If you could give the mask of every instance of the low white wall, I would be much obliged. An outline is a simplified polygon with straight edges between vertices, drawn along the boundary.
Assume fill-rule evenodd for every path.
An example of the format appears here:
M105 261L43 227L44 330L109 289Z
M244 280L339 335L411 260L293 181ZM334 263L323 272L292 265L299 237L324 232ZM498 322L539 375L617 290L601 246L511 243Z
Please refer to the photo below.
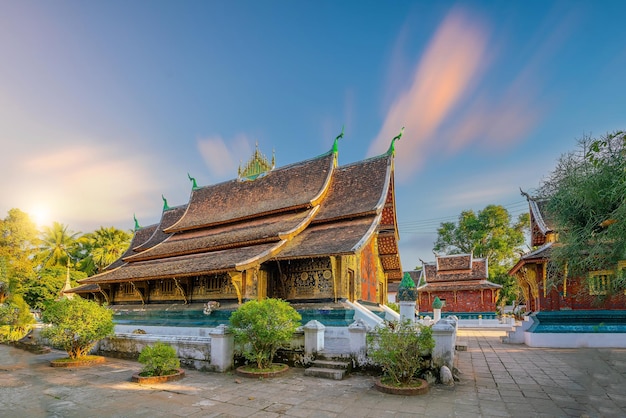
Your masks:
M127 325L122 325L116 324L114 330L115 334L133 334L133 332L140 329L151 335L178 336L204 337L208 337L215 328L203 327L187 327L165 326L149 326Z
M626 333L540 333L524 332L524 340L525 344L531 347L562 348L583 348L587 347L594 348L626 348Z

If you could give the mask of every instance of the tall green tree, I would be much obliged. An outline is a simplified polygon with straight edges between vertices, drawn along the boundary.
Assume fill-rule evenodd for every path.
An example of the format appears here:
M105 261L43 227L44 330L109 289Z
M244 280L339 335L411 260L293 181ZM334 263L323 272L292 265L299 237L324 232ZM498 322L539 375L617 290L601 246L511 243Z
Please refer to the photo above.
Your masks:
M488 259L489 271L489 280L504 286L500 300L511 301L516 297L515 281L507 275L508 271L514 264L525 241L525 233L529 228L529 213L522 213L514 223L508 211L502 205L489 205L477 213L472 210L463 211L460 215L457 223L451 222L441 223L438 229L438 236L433 248L434 252L442 252L448 255L455 254L472 253L476 257Z
M130 244L132 236L130 232L112 227L100 227L97 231L83 235L79 240L79 245L82 249L83 256L81 262L81 270L89 274L97 273L118 259L126 250Z
M613 269L618 261L626 259L626 135L622 130L595 138L587 136L579 140L577 149L562 156L558 161L555 168L544 181L539 190L540 196L548 200L546 208L554 223L559 234L559 241L562 245L555 247L552 252L552 261L563 267L567 265L568 274L572 276L586 276L587 271ZM614 281L618 285L614 290L622 291L626 286L623 279Z
M41 243L39 247L38 259L39 259L42 267L63 266L68 266L71 262L71 254L74 250L77 244L77 238L79 234L69 230L67 225L62 224L58 222L54 222L52 226L43 228Z
M8 211L7 215L4 219L0 219L0 257L3 261L2 276L0 279L7 287L10 282L14 293L20 293L25 281L31 278L34 274L34 268L33 257L39 243L37 229L34 223L26 213L14 208Z

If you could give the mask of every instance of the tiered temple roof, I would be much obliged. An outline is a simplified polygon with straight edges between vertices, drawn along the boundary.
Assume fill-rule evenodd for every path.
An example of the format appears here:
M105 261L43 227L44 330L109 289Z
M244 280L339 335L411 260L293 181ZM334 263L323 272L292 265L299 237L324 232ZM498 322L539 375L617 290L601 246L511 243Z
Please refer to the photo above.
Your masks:
M436 261L424 263L423 272L426 284L418 288L420 292L424 291L428 292L445 291L474 290L479 289L498 289L503 286L488 281L488 263L486 258L473 258L473 254L457 254L459 255L437 256Z
M82 280L79 288L73 289L79 293L98 284L132 282L156 279L189 277L224 272L241 271L258 266L269 260L288 260L297 258L356 254L377 233L378 253L383 271L389 280L400 280L402 276L397 242L399 238L397 233L393 187L393 152L347 165L338 167L335 149L312 159L269 170L253 176L242 177L241 169L237 179L209 186L193 188L187 205L164 209L160 223L136 230L130 247L122 257L99 274Z

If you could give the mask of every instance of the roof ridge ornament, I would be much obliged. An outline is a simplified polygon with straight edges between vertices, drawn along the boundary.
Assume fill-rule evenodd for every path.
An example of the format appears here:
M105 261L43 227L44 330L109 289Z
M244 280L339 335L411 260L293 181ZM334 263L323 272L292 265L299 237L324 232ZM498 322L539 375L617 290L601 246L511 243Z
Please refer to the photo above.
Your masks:
M163 207L163 211L166 211L170 209L170 207L168 205L167 200L162 193Z
M403 127L402 127L399 134L395 136L392 140L391 144L387 152L388 155L395 155L395 142L401 139L403 132L405 128Z
M134 215L133 213L134 224L135 222L134 230L136 231L142 228L140 227L142 226L140 226L135 213Z
M336 137L334 141L332 150L334 154L337 154L338 152L338 141L344 137L344 133L345 125L342 125L342 130L340 134Z
M264 154L259 151L258 140L255 146L255 150L252 156L242 168L241 161L238 170L238 180L254 180L264 175L275 167L275 151L273 151L271 162Z
M191 174L187 173L189 179L192 183L192 190L198 189L197 183L195 178L190 176L190 175Z

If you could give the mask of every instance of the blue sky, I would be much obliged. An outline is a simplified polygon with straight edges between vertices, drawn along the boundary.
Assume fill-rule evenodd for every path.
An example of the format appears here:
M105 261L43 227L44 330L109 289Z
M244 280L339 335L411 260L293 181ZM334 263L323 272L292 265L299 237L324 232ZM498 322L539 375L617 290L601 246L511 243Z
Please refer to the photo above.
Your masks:
M575 148L577 139L586 134L598 135L626 127L626 2L616 1L458 1L178 1L6 1L0 2L0 215L17 206L48 225L58 220L76 231L89 232L102 225L131 229L135 213L143 226L159 221L163 193L171 206L186 203L190 194L189 171L202 186L234 178L240 161L250 158L256 143L269 157L274 149L278 166L306 159L327 151L344 124L346 133L340 145L340 165L384 152L403 125L407 128L396 148L396 196L403 268L408 269L434 258L431 251L439 222L455 220L463 209L479 210L492 203L505 205L515 216L526 209L518 188L536 189L561 154Z

